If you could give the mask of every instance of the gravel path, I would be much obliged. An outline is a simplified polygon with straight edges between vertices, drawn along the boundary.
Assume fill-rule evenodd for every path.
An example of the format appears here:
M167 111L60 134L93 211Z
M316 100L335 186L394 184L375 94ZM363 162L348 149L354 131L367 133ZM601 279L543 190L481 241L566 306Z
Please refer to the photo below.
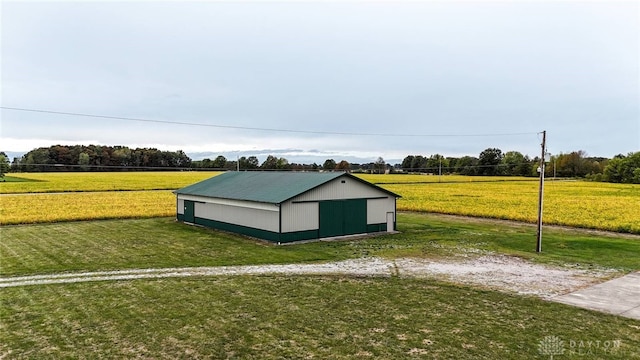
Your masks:
M201 276L257 275L268 274L311 275L336 274L358 276L395 276L436 278L464 284L488 287L494 289L549 298L591 285L611 276L611 270L592 271L555 267L533 263L514 257L498 255L486 255L471 259L435 260L406 258L391 260L372 257L335 262L315 264L298 264L174 268L144 269L69 273L0 278L0 288L48 284L58 284L97 281L109 281L160 278Z

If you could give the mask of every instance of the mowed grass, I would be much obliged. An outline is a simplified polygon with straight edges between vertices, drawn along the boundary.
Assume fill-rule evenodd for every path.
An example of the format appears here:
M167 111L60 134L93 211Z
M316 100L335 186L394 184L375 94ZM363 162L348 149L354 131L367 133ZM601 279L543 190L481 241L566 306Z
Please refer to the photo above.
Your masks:
M373 256L392 258L408 257L431 258L470 256L489 252L513 255L536 262L583 268L611 268L624 272L640 269L640 237L629 235L625 238L587 233L579 230L547 229L544 234L542 254L535 253L536 231L535 226L499 223L487 220L472 221L447 216L418 213L401 213L398 217L399 234L330 242L317 242L283 246L278 246L244 237L176 222L170 218L95 221L1 227L0 258L0 275L11 276L55 273L71 271L87 271L146 268L296 263L340 260Z
M49 173L19 173L11 174L10 180L4 183L0 182L0 194L33 193L62 192L107 191L152 190L174 190L220 174L222 172L204 171L193 171L171 172L167 171L155 172L81 172L77 173L71 172Z
M24 182L37 181L35 180L31 180L23 178L5 175L3 178L1 178L0 182Z
M558 336L564 343L563 359L584 359L584 351L590 351L589 358L640 359L640 333L637 321L575 308L530 297L511 296L503 293L457 286L430 280L398 278L359 278L339 276L238 276L151 280L35 286L2 289L0 354L13 358L143 358L164 359L189 358L266 359L341 359L364 358L400 359L430 358L445 359L520 359L549 358L539 352L539 344L547 336Z

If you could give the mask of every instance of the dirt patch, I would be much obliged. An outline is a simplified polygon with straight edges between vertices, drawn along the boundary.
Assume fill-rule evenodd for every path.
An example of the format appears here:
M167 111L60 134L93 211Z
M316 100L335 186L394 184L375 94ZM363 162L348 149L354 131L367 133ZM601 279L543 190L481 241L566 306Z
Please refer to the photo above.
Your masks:
M532 263L516 257L497 255L486 255L473 258L444 260L440 259L436 260L404 258L392 260L373 257L318 264L296 264L176 268L142 269L56 274L0 278L0 288L46 284L57 284L96 281L108 281L177 277L281 274L290 275L321 275L330 274L360 276L390 276L435 278L463 284L487 287L498 290L549 298L591 285L611 276L614 271L604 270L591 271L556 267Z
M396 263L401 273L406 276L433 276L446 279L451 282L488 287L494 289L530 295L534 295L544 298L549 298L591 285L611 276L616 271L608 270L600 270L596 271L555 267L533 263L516 257L500 255L488 255L464 260L440 260L435 262L412 259L397 259Z

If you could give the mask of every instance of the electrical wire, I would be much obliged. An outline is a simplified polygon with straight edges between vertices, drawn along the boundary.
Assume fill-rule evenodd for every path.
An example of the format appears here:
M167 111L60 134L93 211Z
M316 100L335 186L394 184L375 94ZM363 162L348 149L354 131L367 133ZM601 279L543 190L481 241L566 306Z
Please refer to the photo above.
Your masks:
M330 131L319 131L254 127L244 126L226 125L165 120L125 117L91 114L35 109L23 108L0 106L0 109L15 111L30 112L49 114L96 118L138 122L155 123L177 125L207 127L243 130L295 133L300 133L322 135L363 136L378 137L376 136L393 137L486 137L509 136L518 136L540 134L536 132L508 133L474 134L411 134L377 133L342 132Z

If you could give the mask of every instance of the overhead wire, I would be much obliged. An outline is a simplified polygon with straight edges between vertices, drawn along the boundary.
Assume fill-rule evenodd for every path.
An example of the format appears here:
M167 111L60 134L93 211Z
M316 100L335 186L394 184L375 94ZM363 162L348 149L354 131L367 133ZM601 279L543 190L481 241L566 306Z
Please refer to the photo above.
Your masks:
M148 119L144 118L125 117L105 115L55 111L51 110L36 109L12 107L0 106L0 109L15 111L29 112L59 115L96 118L127 121L166 124L190 126L208 127L228 129L275 132L298 133L322 135L362 136L407 137L484 137L507 136L518 136L539 134L537 132L501 133L471 134L430 134L382 133L347 132L289 129L228 125L193 122L187 122L171 120Z

